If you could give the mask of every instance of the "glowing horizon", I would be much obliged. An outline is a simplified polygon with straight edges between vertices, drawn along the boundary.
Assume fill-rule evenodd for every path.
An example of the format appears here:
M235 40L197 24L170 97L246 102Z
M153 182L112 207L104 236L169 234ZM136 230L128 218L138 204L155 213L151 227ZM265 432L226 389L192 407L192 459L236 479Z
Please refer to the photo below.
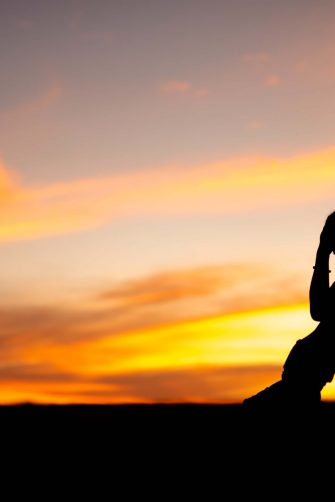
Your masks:
M262 309L186 321L138 330L132 330L121 334L103 335L98 339L68 343L60 343L50 351L44 347L26 351L21 356L29 360L28 367L39 370L39 360L54 370L59 390L51 379L42 385L39 381L36 390L33 373L30 381L28 371L26 386L31 390L26 389L20 394L28 401L30 394L35 402L50 402L50 395L53 402L83 402L80 392L88 393L92 402L108 403L125 402L183 402L186 397L177 394L175 388L165 389L166 397L150 396L152 381L163 376L168 379L169 375L180 378L179 385L190 392L196 382L195 389L208 380L215 379L220 382L220 389L214 384L212 391L219 392L216 400L213 394L207 398L194 391L192 396L185 399L198 402L239 402L240 394L229 387L233 377L241 379L249 392L255 392L259 387L259 382L253 373L263 376L269 385L274 378L280 378L280 363L287 354L288 349L298 336L303 336L306 329L310 328L312 323L308 319L306 304ZM5 387L0 386L0 399L4 402L16 402L21 398L8 395L7 385L16 385L9 378ZM144 394L140 397L130 390L143 378L147 380L147 386L143 385ZM62 375L71 375L71 382L65 389ZM276 343L267 335L270 328Z

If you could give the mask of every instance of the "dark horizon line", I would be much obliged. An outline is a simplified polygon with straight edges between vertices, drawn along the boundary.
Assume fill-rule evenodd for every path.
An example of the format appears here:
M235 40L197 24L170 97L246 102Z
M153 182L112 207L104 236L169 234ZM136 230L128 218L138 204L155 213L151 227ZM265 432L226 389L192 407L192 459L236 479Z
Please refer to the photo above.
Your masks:
M23 402L11 403L0 403L0 409L7 408L34 407L53 407L58 408L65 407L94 407L98 408L103 407L160 407L167 407L171 406L182 407L207 407L205 406L212 407L216 406L219 407L238 407L242 406L243 402L233 402L229 403L215 402L199 402L195 401L181 402L154 402L150 403L146 402L141 403L137 402L111 403L51 403L43 403L31 401L21 401ZM328 399L320 401L322 405L335 405L335 400L330 400Z

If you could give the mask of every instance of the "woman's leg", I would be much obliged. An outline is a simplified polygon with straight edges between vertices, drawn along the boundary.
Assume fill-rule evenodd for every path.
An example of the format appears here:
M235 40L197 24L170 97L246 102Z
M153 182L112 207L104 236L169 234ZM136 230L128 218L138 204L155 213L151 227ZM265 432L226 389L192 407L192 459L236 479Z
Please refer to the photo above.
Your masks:
M321 399L321 390L326 384L332 380L334 373L334 360L333 362L334 345L330 338L322 335L314 331L313 333L302 339L297 341L290 352L285 362L282 375L282 380L288 390L292 395L292 399L299 401L304 401L319 402Z
M316 407L320 402L321 398L321 390L327 382L332 380L334 365L330 359L330 357L334 352L325 338L314 332L303 339L297 341L291 350L285 362L281 380L263 390L254 396L245 400L243 403L251 407L261 407L290 408L295 409Z

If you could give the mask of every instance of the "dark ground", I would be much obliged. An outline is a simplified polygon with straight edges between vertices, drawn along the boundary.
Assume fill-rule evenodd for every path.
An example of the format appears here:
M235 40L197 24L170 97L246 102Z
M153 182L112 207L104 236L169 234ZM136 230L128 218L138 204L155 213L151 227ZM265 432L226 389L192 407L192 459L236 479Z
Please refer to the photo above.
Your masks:
M219 495L209 495L211 489L234 490L234 500L246 493L258 499L265 495L268 500L276 499L287 484L293 484L300 490L306 491L306 483L324 484L327 468L333 469L333 456L335 444L335 403L323 403L318 411L310 415L282 414L267 412L247 413L241 405L203 405L189 404L167 405L60 405L44 406L32 405L0 406L0 451L3 462L2 480L6 480L8 474L15 473L15 482L10 487L21 486L25 477L38 486L47 480L54 491L66 485L62 497L68 498L70 488L77 491L76 501L93 485L95 490L102 485L108 485L111 494L115 495L116 486L121 484L123 496L115 499L127 500L126 494L135 492L146 499L149 493L157 500L166 499L165 494L174 492L176 500L198 497L201 490L206 489L205 500L214 500ZM187 490L187 495L181 498L181 489ZM273 484L268 493L267 482ZM105 498L96 494L94 500Z
M69 440L90 443L96 446L101 445L113 444L115 448L138 443L154 448L158 441L170 448L175 443L193 445L196 441L199 446L230 445L250 441L254 438L260 443L288 438L294 436L297 441L308 434L311 439L315 435L319 438L331 428L332 432L335 424L335 403L323 402L318 410L312 413L297 413L266 410L254 412L246 411L241 404L231 405L168 404L144 405L44 405L25 404L12 406L0 406L0 424L2 431L7 431L2 440L23 441L33 439L36 444L42 444L46 441L53 442L58 445Z

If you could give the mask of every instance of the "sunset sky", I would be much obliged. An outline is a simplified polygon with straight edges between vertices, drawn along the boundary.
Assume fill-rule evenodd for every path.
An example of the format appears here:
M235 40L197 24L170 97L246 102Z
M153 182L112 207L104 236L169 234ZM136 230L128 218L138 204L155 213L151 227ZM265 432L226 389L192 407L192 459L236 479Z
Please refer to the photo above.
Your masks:
M6 0L1 2L0 31L1 92L0 104L0 404L27 401L46 403L195 402L239 402L280 378L283 362L295 341L309 334L318 324L309 315L308 292L320 233L326 216L335 209L335 2L328 0L60 0ZM335 399L335 382L324 389L323 399Z

